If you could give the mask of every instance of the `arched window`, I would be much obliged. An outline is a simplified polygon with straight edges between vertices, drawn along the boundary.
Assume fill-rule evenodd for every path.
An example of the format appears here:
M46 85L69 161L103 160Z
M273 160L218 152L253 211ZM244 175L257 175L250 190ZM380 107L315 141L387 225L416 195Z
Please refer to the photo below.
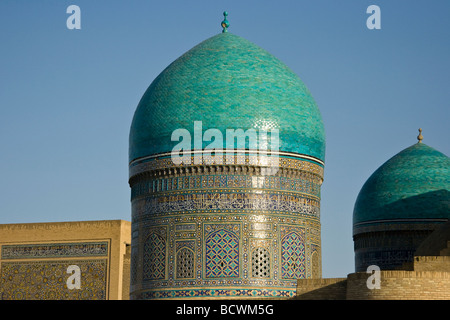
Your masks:
M179 249L176 256L177 265L176 272L176 277L179 279L185 279L194 278L194 252L190 249L186 247L182 247L184 248Z
M223 229L220 229L208 235L206 242L205 252L206 262L206 278L225 277L239 277L239 240L237 236L231 232Z
M147 239L144 245L143 264L143 276L144 280L148 280L165 279L165 272L166 250L165 240L158 234L152 233Z

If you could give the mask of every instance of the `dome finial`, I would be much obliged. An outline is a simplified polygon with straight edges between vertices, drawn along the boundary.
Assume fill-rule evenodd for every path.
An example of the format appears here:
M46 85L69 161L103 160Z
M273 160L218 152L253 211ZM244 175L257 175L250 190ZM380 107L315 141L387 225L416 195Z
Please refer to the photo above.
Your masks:
M417 130L419 131L419 135L417 136L418 142L419 143L421 143L423 139L422 133L422 129L420 128Z
M223 27L222 33L226 33L227 31L228 26L229 28L229 23L227 19L228 12L226 11L223 12L224 18L224 19L221 23L222 29Z

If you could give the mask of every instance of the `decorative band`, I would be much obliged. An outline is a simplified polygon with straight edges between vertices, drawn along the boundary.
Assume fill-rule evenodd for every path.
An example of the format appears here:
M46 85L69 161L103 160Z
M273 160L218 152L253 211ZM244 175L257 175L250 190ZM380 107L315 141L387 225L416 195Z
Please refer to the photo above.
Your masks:
M1 248L1 259L32 259L36 258L77 257L106 256L108 255L108 242L84 242L82 243L50 243L34 244L12 245L3 245Z
M257 298L268 297L294 297L296 294L296 290L257 289L248 288L250 289L198 289L176 290L163 290L147 291L140 294L137 298L140 299L153 299L194 298L215 298L246 297L248 298L253 297Z
M188 213L199 213L254 212L274 212L287 213L291 215L296 215L300 214L312 217L320 218L320 201L301 194L291 193L287 194L279 193L244 193L238 192L232 193L220 192L188 193L181 193L168 195L164 194L145 197L143 205L138 206L142 209L133 212L133 219L137 219L141 215L166 215Z
M323 166L324 166L324 162L318 158L311 156L303 154L271 150L258 150L236 149L226 149L221 152L217 152L216 154L226 157L230 155L237 155L246 154L247 156L254 155L262 155L270 157L273 156L286 157L290 157L295 158L304 159L316 162ZM170 157L173 153L168 152L166 153L161 153L139 158L134 160L130 162L130 166L137 162L144 162L149 160L154 159L165 157ZM212 150L187 150L183 151L188 155L210 155ZM214 158L214 156L211 157Z
M164 192L204 190L221 189L230 189L234 190L239 189L246 189L250 192L254 192L255 189L264 190L273 190L302 193L320 199L320 188L321 182L318 177L313 175L309 178L295 178L279 176L265 176L233 175L218 174L214 175L202 175L178 176L163 178L153 178L140 180L132 184L131 189L131 200L141 196L145 196Z
M414 218L409 219L391 219L373 220L356 223L353 226L353 235L369 232L382 231L388 231L411 230L430 230L435 229L436 225L447 222L450 219L442 218L440 219L436 218L424 219Z
M131 162L129 166L129 178L144 172L171 169L189 170L185 168L193 168L201 166L220 167L225 167L225 171L230 166L281 169L291 169L309 172L317 175L323 178L324 162L318 159L310 156L282 152L269 154L259 151L251 152L247 151L237 151L231 155L223 154L212 155L204 151L193 152L189 157L187 163L176 164L170 156L171 153L159 154L137 159Z

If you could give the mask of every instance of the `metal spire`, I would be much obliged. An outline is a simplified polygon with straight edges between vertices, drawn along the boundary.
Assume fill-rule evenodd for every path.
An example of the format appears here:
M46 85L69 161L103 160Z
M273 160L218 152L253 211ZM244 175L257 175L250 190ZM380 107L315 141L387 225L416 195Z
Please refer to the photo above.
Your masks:
M229 27L229 23L227 19L227 15L228 15L227 11L223 11L224 19L221 23L222 29L223 27L222 33L224 33L228 32L227 29Z
M422 133L422 129L420 127L419 129L419 135L417 136L418 142L419 143L421 143L423 139Z

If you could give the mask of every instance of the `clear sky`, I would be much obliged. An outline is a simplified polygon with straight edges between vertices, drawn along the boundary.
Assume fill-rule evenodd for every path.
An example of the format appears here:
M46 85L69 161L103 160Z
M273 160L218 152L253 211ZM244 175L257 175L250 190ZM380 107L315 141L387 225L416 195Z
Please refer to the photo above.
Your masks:
M419 127L423 128L424 143L449 155L450 47L450 2L446 0L422 1L343 0L213 1L167 1L39 0L35 1L1 0L0 9L0 223L16 223L118 219L131 220L128 178L128 135L133 114L141 97L154 78L169 64L186 51L207 38L221 32L222 11L228 10L229 31L243 37L267 50L288 65L309 88L321 111L325 125L327 146L321 206L323 277L343 277L354 271L352 231L352 211L358 192L371 173L392 156L416 142ZM79 5L81 12L81 30L69 30L66 25L68 5ZM369 30L366 25L368 5L378 5L381 10L381 30Z

